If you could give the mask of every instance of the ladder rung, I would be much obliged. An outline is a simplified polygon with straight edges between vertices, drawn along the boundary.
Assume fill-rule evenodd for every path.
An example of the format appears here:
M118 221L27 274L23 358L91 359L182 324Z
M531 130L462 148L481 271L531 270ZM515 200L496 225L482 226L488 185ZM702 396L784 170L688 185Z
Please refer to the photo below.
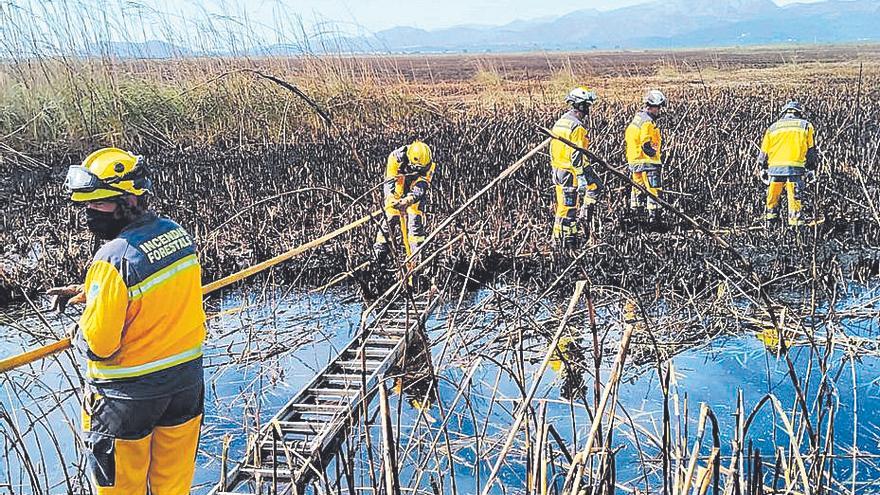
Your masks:
M334 363L338 367L349 369L371 371L377 369L381 363L377 361L368 361L364 362L351 360L341 360Z
M346 351L341 355L344 357L354 359L356 360L360 358L359 354L362 352L365 357L369 360L371 358L383 358L389 354L389 350L367 346L366 346L362 349L353 349Z
M319 432L326 423L317 421L314 422L310 421L278 421L278 424L284 434L291 431Z
M360 391L356 388L310 388L308 391L316 395L346 396L355 395Z
M362 379L367 376L369 376L362 372L357 374L349 373L329 373L321 376L328 380L344 380L349 381L356 384L360 384Z
M401 308L388 308L388 312L387 310L386 313L392 313L400 315L403 315L407 313L415 313L416 308L412 308L407 309Z
M374 330L374 334L383 335L381 334L396 336L401 336L405 335L408 331L404 328L392 327L379 327Z
M299 410L303 410L308 412L323 411L337 413L345 410L348 407L344 405L320 404L300 403L296 403L289 406L293 409Z
M282 468L279 466L276 470L271 467L262 467L258 468L254 467L242 467L240 471L246 472L252 475L260 475L263 482L271 482L273 476L276 476L280 479L292 479L292 474L288 467ZM236 494L229 494L232 495L238 495ZM227 491L222 493L228 493Z
M395 322L385 322L382 324L375 325L375 329L380 330L386 330L397 331L404 332L408 327L404 325L392 324Z
M312 440L284 439L286 440L277 439L275 445L275 449L278 456L286 457L286 453L290 453L291 459L299 461L300 457L307 458L311 455L312 444ZM266 455L271 455L273 448L273 442L271 438L263 438L259 445L262 453ZM318 435L312 435L314 438ZM265 457L263 465L266 461Z
M388 338L372 335L367 338L365 342L367 346L376 347L394 347L400 342L401 338Z
M362 384L361 379L359 378L353 380L350 378L336 378L325 376L322 381L315 386L319 388L351 388L360 389ZM335 413L339 411L326 411Z
M321 405L330 405L347 407L348 402L337 396L337 398L331 399L321 398L326 397L319 394L312 394L312 396L316 402Z

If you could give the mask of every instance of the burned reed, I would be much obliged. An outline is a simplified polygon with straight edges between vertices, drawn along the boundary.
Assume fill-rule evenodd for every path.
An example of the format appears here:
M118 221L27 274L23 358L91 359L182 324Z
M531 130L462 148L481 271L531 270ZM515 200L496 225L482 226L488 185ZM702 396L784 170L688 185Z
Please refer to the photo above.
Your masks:
M665 171L666 197L674 205L725 236L771 278L804 268L804 260L812 257L810 236L821 238L815 253L825 274L833 264L857 279L876 273L878 231L876 165L879 138L875 76L855 73L856 79L842 79L823 86L807 83L798 86L751 83L697 87L682 82L668 90L673 105L664 125L669 145ZM154 207L179 219L198 239L208 277L214 278L304 242L379 206L378 188L387 152L417 136L432 144L440 167L427 209L430 222L437 222L541 139L533 126L549 124L561 109L544 101L520 102L514 88L508 105L485 109L478 106L461 108L439 101L434 112L411 110L395 119L396 108L383 101L358 101L334 117L334 128L305 130L278 142L188 147L151 144L143 148L157 184ZM44 154L32 148L20 152L46 166L32 165L20 156L6 153L2 165L4 262L3 291L6 299L79 278L93 246L59 186L66 166L79 160L80 153ZM624 208L628 185L607 176L608 193L592 226L596 241L586 269L601 280L625 287L662 286L680 288L682 279L699 288L718 276L706 268L706 260L726 260L704 237L668 216L668 232L647 234L627 226ZM753 177L755 149L765 126L773 120L781 101L795 95L809 106L823 159L818 182L811 187L808 209L825 223L798 235L788 231L767 233L760 229L764 187ZM545 156L538 158L483 199L458 224L459 231L473 233L485 227L479 268L492 272L517 267L525 276L546 277L554 270L547 254L552 195ZM373 229L368 229L310 257L306 264L280 271L283 280L306 285L367 261ZM622 167L622 131L637 106L612 96L595 108L590 124L595 153ZM369 107L379 112L386 123L367 130L346 129L346 122L369 113ZM285 92L265 97L280 102L289 96Z

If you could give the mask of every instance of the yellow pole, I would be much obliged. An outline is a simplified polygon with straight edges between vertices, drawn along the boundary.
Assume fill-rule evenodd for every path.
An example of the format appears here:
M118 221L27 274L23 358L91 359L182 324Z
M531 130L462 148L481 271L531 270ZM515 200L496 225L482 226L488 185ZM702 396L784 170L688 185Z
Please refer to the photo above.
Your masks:
M207 294L251 276L316 247L364 224L382 213L382 210L377 210L349 224L302 245L293 248L277 256L205 285L202 288L203 294ZM64 338L44 346L7 358L0 360L0 374L11 370L34 362L70 348L72 343L70 338Z
M382 213L382 210L377 210L372 213L316 239L304 244L291 249L279 255L203 286L203 294L207 294L265 270L280 263L321 245L328 241L364 224Z

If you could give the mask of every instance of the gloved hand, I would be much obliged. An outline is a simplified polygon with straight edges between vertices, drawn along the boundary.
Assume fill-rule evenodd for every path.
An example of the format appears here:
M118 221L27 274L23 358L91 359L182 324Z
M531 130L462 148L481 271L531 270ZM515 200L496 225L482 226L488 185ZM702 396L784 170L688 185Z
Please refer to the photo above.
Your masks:
M770 180L769 171L766 169L761 169L759 173L759 177L761 181L764 185L768 185L770 184Z
M805 174L804 175L804 181L807 183L811 183L815 181L816 179L816 172L813 170L806 170Z
M51 309L59 313L63 312L67 305L71 303L78 304L85 302L85 296L82 285L70 285L66 286L49 288L46 292L47 295L52 296L50 300L51 304Z
M392 205L396 210L402 211L411 205L415 203L415 198L411 195L407 195L393 202Z

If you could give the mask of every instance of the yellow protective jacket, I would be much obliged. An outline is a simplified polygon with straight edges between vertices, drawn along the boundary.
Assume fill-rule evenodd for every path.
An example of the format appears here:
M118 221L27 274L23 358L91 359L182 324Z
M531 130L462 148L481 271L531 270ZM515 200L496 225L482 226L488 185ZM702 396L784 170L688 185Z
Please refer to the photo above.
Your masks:
M416 205L424 198L430 186L437 165L433 162L427 167L417 167L410 165L406 154L408 146L403 146L390 153L387 160L383 186L386 209L394 201L399 199L408 194L414 196Z
M577 150L558 140L554 139L550 145L551 166L553 170L554 184L567 188L587 187L587 182L584 176L584 167L590 165L581 151ZM552 129L554 135L564 138L588 150L590 142L585 127L573 110L566 113L556 121Z
M104 385L126 395L125 390L157 388L150 378L160 378L161 385L171 387L174 380L181 380L180 376L170 378L161 374L187 363L198 361L198 369L186 376L200 376L202 347L205 336L205 315L202 304L201 269L193 242L188 233L175 222L146 213L127 226L118 237L104 244L95 255L85 278L86 307L78 323L88 356L87 378L91 383Z
M792 115L783 117L768 128L763 137L758 160L760 166L768 168L769 175L776 176L801 175L806 167L811 169L815 167L816 157L814 138L814 127L809 121Z
M656 126L654 118L644 109L637 113L625 131L626 157L632 171L637 172L656 170L662 163L661 151L662 141L660 129Z

